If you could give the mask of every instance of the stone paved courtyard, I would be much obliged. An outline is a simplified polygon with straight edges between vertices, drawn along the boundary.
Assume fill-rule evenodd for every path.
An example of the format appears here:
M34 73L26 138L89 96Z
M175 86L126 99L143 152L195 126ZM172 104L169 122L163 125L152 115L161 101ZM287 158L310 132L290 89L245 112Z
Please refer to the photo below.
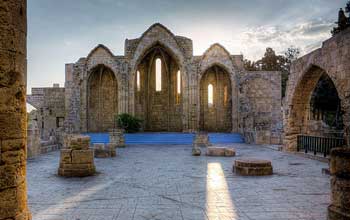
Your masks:
M321 169L327 167L325 163L257 146L242 144L234 144L238 154L235 158L248 157L256 157L272 160L275 174L269 177L243 177L237 176L231 172L234 158L196 157L191 157L191 146L185 145L150 146L132 145L124 149L118 149L118 157L108 159L95 159L96 167L99 172L96 176L84 178L61 178L56 175L59 159L59 152L54 152L29 161L27 166L29 204L34 220L139 220L152 219L166 220L170 219L189 220L227 220L231 219L248 220L271 220L278 219L319 220L326 219L330 191L329 176L322 174Z

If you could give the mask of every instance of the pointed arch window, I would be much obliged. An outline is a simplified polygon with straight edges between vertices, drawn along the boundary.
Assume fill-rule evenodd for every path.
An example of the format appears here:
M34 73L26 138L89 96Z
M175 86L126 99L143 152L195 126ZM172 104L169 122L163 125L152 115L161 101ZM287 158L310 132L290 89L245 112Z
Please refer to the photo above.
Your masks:
M213 104L213 86L214 85L210 84L208 86L208 106L212 106Z
M136 77L137 91L139 92L141 90L141 86L140 73L141 72L137 71Z
M181 74L180 69L177 73L177 94L181 94Z
M176 75L176 104L180 104L181 94L181 74L180 70L179 70Z
M162 81L162 62L160 58L157 58L155 62L156 68L156 91L161 91L162 87L161 85Z
M228 89L226 85L224 87L224 105L226 108L228 101Z

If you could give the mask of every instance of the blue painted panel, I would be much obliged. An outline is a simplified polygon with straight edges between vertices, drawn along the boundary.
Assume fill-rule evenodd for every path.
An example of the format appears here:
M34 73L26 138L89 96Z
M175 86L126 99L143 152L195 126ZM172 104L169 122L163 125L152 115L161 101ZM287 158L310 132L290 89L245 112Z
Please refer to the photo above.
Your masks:
M157 145L176 144L180 145L185 144L192 144L194 136L194 133L135 133L131 134L125 134L125 138L126 144L144 144ZM243 143L244 141L241 135L237 133L209 133L209 136L211 143ZM109 133L87 133L91 138L91 143L109 143Z

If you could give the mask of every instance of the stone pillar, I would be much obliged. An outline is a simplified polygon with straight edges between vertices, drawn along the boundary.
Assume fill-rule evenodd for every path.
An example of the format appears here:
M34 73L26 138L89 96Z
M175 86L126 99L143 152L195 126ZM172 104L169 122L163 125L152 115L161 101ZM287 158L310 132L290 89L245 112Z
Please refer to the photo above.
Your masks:
M115 147L125 147L125 145L124 130L122 129L111 129L109 133L110 143L115 145Z
M0 220L8 219L15 220L27 220L31 218L27 205L26 168L26 132L27 128L26 117L26 34L27 30L26 11L26 0L2 0L0 3Z
M195 134L195 137L193 143L194 148L199 147L207 147L211 145L209 139L208 133L206 132L200 131Z
M94 153L92 149L89 149L90 141L90 137L86 136L78 135L70 135L66 137L66 144L65 148L61 150L60 158L60 162L58 171L58 175L68 177L81 177L90 176L95 174Z
M27 131L27 158L34 158L39 155L41 154L41 148L40 133L38 128L36 127L29 127Z
M331 204L328 209L328 220L350 220L350 148L336 148L331 151L330 172L332 176L331 181Z

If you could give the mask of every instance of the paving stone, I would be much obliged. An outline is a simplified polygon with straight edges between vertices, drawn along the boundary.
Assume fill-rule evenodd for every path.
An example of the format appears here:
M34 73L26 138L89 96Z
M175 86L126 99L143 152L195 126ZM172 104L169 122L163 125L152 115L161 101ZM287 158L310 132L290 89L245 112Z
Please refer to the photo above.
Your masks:
M27 169L28 191L29 206L35 220L50 220L54 219L67 220L83 219L94 220L164 219L195 220L221 219L248 220L277 220L285 219L304 220L327 219L327 208L330 203L330 176L322 174L322 169L329 166L325 163L253 145L241 144L234 147L239 153L235 159L250 158L262 158L272 161L274 168L274 176L252 177L238 176L232 172L232 158L220 157L195 157L191 155L192 145L163 145L154 146L131 145L127 148L118 149L118 158L95 159L95 164L99 169L99 175L82 178L61 178L56 175L56 170L59 159L59 152L52 152L28 161ZM224 144L219 147L230 147Z

